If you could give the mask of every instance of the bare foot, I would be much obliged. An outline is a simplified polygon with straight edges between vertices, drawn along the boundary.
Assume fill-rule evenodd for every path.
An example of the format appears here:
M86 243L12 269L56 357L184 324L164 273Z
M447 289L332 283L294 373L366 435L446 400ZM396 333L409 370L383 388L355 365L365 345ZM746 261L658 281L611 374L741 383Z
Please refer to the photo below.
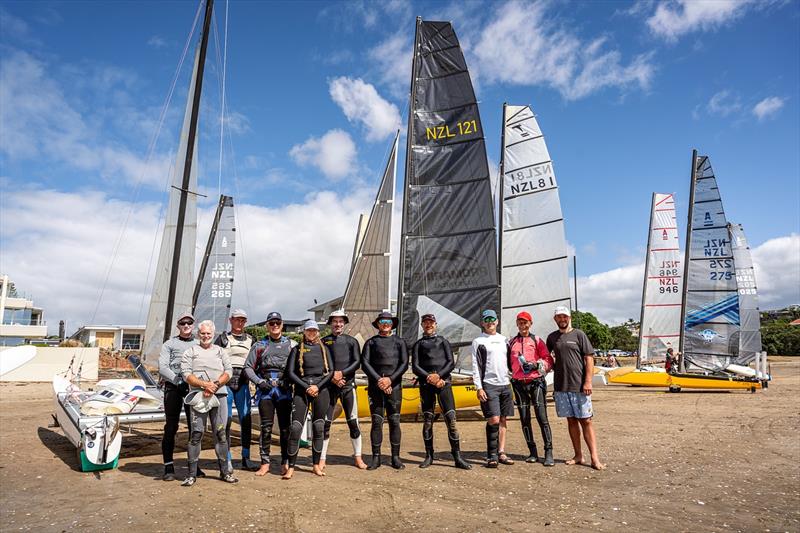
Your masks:
M324 471L326 467L326 460L322 459L321 459L319 463L319 467Z
M566 460L565 463L567 465L585 465L587 464L583 461L582 456L576 456L571 459Z
M282 463L281 468L281 474L284 475L288 472L289 466L288 468L288 463Z
M316 465L313 465L312 469L314 474L318 476L326 476L326 475L324 471L324 467L320 464Z
M288 467L287 468L285 472L282 476L282 479L287 480L291 479L293 476L294 472L294 468Z
M367 469L368 465L364 462L361 456L359 455L360 456L355 456L354 461L355 466L359 469Z
M264 476L269 473L269 466L271 466L267 463L268 464L262 464L258 470L255 474L257 476Z
M596 470L604 470L606 469L606 465L602 463L597 460L593 460L591 464L591 467Z

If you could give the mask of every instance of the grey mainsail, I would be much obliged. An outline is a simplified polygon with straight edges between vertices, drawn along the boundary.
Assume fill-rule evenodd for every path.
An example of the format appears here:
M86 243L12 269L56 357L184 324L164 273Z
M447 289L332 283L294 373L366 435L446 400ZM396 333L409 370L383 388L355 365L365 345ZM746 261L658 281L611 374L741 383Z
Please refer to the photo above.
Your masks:
M753 265L749 247L741 224L729 223L729 230L734 261L739 302L740 333L738 354L734 362L742 365L746 365L755 360L757 353L762 351L762 342L760 328L760 313L758 305L757 290Z
M235 261L236 229L233 198L221 194L195 287L193 299L193 313L197 321L213 320L217 333L228 330L228 319L230 311L234 279Z
M480 333L480 314L482 309L499 307L496 233L490 180L482 125L469 73L457 37L450 23L423 21L418 17L415 34L407 144L398 300L399 334L410 344L420 337L419 318L426 313L435 313L439 324L439 333L446 337L456 349L465 346ZM469 359L464 352L458 358L457 366L466 370Z
M740 331L739 300L737 288L735 266L727 222L715 176L708 156L698 156L694 151L686 248L686 258L682 350L686 370L723 370L738 352Z
M552 311L558 305L570 306L569 263L560 199L552 162L536 118L529 106L503 105L504 124L501 165L502 185L501 252L501 298L502 310L500 326L503 333L508 336L516 334L516 314L526 310L533 316L533 332L544 339L553 330Z
M673 194L661 193L653 193L644 278L639 343L639 364L645 363L660 362L664 360L667 349L672 348L677 351L680 337L681 305L683 282L683 258L680 252L675 206Z
M392 213L394 202L399 131L395 137L372 210L367 220L366 229L359 245L357 235L357 249L342 304L343 309L348 313L349 322L345 330L362 344L377 332L371 324L376 315L389 307L390 246L391 242Z

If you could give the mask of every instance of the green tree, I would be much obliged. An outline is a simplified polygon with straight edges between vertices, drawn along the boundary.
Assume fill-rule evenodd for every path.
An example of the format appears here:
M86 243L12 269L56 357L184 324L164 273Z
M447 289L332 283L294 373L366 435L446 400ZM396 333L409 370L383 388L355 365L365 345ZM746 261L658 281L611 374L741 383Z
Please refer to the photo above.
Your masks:
M601 322L591 313L587 312L572 311L572 324L574 328L584 330L592 345L596 349L607 350L612 348L612 336L609 327Z
M609 332L611 336L611 344L613 348L619 349L625 351L632 352L637 349L638 339L634 337L628 328L624 325L609 327Z
M779 319L774 321L763 324L761 328L762 342L763 349L770 355L781 355L800 356L800 326L791 326L788 319Z

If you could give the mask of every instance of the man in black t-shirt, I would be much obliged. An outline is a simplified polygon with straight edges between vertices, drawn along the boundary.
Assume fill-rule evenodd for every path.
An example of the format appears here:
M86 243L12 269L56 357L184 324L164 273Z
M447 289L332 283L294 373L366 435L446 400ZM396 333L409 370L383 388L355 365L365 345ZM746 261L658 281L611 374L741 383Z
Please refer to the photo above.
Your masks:
M569 434L574 450L574 457L564 462L568 465L584 464L581 443L581 432L589 449L592 468L599 470L607 468L599 459L592 419L593 413L591 400L594 359L594 351L588 338L582 330L572 328L570 309L560 305L554 312L554 319L559 329L550 334L547 339L547 347L555 357L554 378L554 397L557 415L567 418Z

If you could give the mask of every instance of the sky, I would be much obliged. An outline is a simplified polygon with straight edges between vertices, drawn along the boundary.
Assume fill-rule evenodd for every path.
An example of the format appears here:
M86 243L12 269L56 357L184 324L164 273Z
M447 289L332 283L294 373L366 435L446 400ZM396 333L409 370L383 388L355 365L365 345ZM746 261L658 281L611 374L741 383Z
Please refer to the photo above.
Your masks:
M567 239L577 257L579 306L611 324L638 317L651 193L674 192L683 236L692 148L711 158L729 220L743 224L752 249L762 310L800 303L800 5L793 1L729 1L643 0L624 2L244 2L217 0L200 112L198 253L203 250L219 192L235 196L239 237L233 306L248 309L253 322L278 309L288 318L306 318L310 306L341 295L345 287L359 213L370 209L395 131L402 130L397 196L400 200L415 18L452 21L463 48L478 99L491 170L499 165L502 103L531 104L545 136L559 182ZM0 269L44 312L51 333L66 319L68 334L88 323L144 324L160 229L186 98L201 4L188 2L0 2ZM395 218L394 251L399 238L399 215Z

